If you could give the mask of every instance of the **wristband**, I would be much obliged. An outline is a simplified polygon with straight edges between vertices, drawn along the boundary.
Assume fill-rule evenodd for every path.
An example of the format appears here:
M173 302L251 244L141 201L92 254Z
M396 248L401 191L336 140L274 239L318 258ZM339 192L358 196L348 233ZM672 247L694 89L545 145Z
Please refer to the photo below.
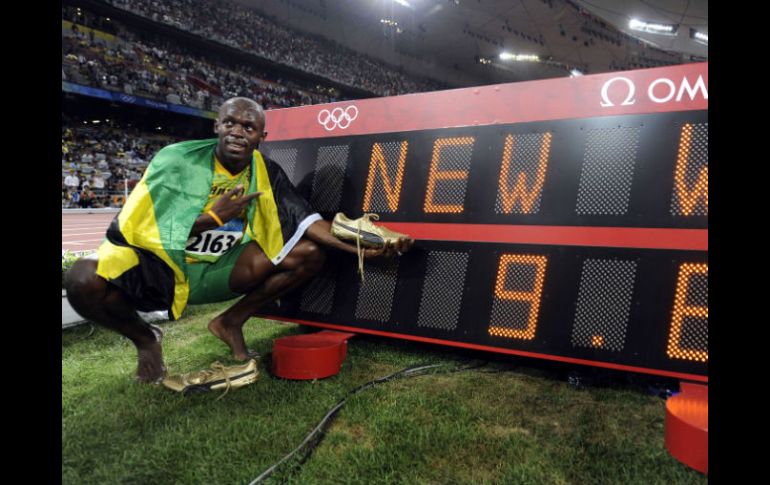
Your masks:
M224 223L216 214L213 210L208 210L207 212L206 210L206 214L210 215L220 227L224 225Z

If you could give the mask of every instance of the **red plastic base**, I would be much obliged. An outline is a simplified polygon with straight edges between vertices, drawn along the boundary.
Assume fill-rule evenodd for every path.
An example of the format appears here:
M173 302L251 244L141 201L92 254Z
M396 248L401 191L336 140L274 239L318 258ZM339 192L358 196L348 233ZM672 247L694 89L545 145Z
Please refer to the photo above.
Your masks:
M325 330L317 333L279 338L274 341L272 356L272 374L285 379L301 380L318 379L332 376L338 373L345 358L347 347L347 340L356 334L352 333Z
M682 382L680 393L668 399L666 403L665 442L667 448L671 455L686 465L702 473L708 474L708 386Z

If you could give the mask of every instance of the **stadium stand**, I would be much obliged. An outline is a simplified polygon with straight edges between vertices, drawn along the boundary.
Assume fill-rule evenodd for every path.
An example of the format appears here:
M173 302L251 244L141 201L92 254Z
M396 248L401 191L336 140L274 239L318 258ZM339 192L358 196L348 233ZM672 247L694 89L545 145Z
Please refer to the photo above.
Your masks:
M365 89L379 96L386 96L443 89L448 88L433 80L415 78L381 62L336 44L283 27L250 9L232 8L226 3L209 0L107 0L111 5L226 45L333 80L352 87Z
M211 55L204 57L183 45L179 40L150 31L145 31L81 7L62 5L62 81L214 112L224 100L233 96L248 96L258 101L267 109L338 101L351 98L335 87L298 78L290 79L280 73L273 73L254 65L227 63ZM159 149L168 144L185 139L208 136L209 130L184 129L186 125L201 124L201 118L192 123L180 117L164 121L171 133L160 133L147 126L137 127L136 123L143 115L130 105L109 108L110 104L91 98L78 97L76 102L64 103L62 119L61 197L62 209L121 207L127 194L141 177L149 161ZM95 115L95 107L113 111L113 115ZM150 118L160 117L164 112L154 111Z
M362 92L378 95L402 94L443 88L437 82L413 78L380 62L332 44L280 26L251 10L235 12L216 2L205 0L204 8L197 4L195 13L187 12L190 2L183 0L104 2L149 19L157 24L169 25L253 55L284 64L310 74L310 78L292 77L282 72L274 72L257 63L223 61L214 54L194 50L176 38L105 15L81 5L62 4L62 81L68 83L214 112L224 100L234 96L248 96L260 102L266 109L332 102L360 97ZM182 134L183 121L179 121L176 135L133 126L127 120L140 117L135 108L123 105L126 115L121 121L105 119L99 124L89 121L88 108L72 110L74 105L89 105L79 101L64 108L62 120L62 209L121 207L127 194L142 175L150 159L162 146L190 137L190 132ZM334 86L340 84L351 86L351 93ZM334 81L326 84L324 78Z
M61 162L62 184L62 208L84 208L121 207L127 190L131 190L140 178L150 159L159 149L168 144L180 141L182 137L141 131L113 120L95 124L67 117L62 119L62 158Z
M331 95L312 92L289 80L271 80L269 75L251 66L242 65L232 68L194 54L180 45L147 32L139 33L113 20L109 21L86 10L66 6L62 12L62 80L79 84L146 97L214 112L224 99L238 95L253 97L267 108L286 107L337 101L345 98L332 88L325 88ZM106 25L109 30L98 30Z

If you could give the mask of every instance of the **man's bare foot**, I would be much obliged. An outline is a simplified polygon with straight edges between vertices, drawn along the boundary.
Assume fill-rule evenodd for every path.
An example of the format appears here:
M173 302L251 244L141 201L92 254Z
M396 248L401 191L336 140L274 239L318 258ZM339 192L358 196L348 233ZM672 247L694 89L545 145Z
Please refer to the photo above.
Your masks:
M166 369L163 362L161 343L158 341L141 346L137 346L138 356L138 364L136 376L139 381L149 383L159 383L166 376Z
M221 315L214 318L208 325L209 331L230 347L234 360L243 361L259 357L258 353L252 350L246 348L246 346L242 330L242 325L228 325Z

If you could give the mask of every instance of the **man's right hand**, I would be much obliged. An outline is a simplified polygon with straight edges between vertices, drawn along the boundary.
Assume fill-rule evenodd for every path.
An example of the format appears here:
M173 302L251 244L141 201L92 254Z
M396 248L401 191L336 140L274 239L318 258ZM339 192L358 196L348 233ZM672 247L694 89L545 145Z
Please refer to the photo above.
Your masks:
M408 238L400 238L394 243L386 242L384 246L380 248L369 248L364 250L363 254L365 259L380 257L380 256L390 258L397 255L400 256L409 251L414 243L414 239Z
M245 195L242 195L245 189L240 185L225 193L212 205L211 209L224 223L235 217L239 216L250 201L260 196L263 192L257 192Z

